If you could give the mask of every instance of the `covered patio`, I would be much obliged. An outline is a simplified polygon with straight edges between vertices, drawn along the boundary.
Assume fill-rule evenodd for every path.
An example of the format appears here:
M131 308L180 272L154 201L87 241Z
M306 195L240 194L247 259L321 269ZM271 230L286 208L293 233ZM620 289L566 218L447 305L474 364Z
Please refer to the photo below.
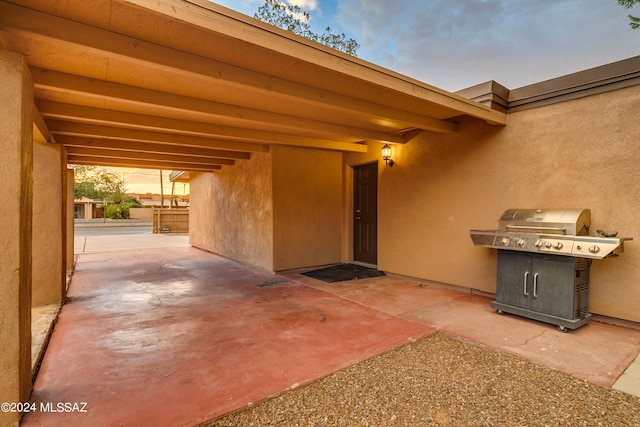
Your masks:
M27 426L89 419L91 425L133 421L142 404L156 418L185 425L209 419L437 331L524 357L605 387L613 386L638 353L638 331L597 322L565 335L539 324L494 314L488 303L495 288L496 254L473 247L467 230L492 226L499 213L513 206L582 206L594 210L593 229L617 230L631 237L640 236L640 222L633 208L639 203L636 111L640 108L640 56L512 91L492 81L461 93L451 93L336 51L203 0L0 0L0 104L5 108L0 133L3 220L0 235L6 236L0 259L0 331L1 401L28 402L32 390L31 347L31 309L41 306L63 307L32 396L37 402L88 402L90 413L39 413L26 416ZM72 164L174 169L191 184L189 247L81 254L68 296L65 278L74 265ZM631 245L623 256L593 265L590 310L598 316L637 327L640 263L637 245ZM393 275L328 287L291 271L356 260ZM380 148L391 144L396 167L383 166ZM0 423L18 425L20 413L0 413ZM365 243L369 257L358 259L356 247ZM363 216L358 203L367 199L368 212ZM572 168L559 167L572 157Z
M640 351L640 331L594 321L570 333L560 333L555 327L511 316L499 316L489 306L492 297L430 283L389 276L332 283L325 283L297 273L272 275L191 247L177 236L148 235L130 235L127 239L87 235L69 291L69 301L62 309L34 388L32 403L51 402L86 403L85 412L38 412L25 415L22 426L120 426L159 425L193 426L314 381L349 366L437 332L525 359L603 388L612 388ZM626 391L640 393L637 383Z

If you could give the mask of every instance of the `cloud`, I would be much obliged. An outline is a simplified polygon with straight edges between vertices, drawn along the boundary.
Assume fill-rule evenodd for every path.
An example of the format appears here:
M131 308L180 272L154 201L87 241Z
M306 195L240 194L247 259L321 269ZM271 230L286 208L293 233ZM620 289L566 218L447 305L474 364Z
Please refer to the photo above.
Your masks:
M400 1L378 0L289 0L310 12L312 29L319 33L329 25L336 33L344 33L361 45L357 55L362 59L444 89L454 91L489 80L495 80L509 88L515 88L639 55L640 31L629 28L627 15L632 12L618 5L615 0L410 0ZM264 0L215 0L252 16Z
M318 4L317 0L287 0L285 1L291 5L296 6L297 6L306 11L313 11L317 9L318 5Z
M403 2L390 2L386 0L339 0L339 12L335 18L362 46L358 53L361 58L448 90L456 90L492 79L509 87L514 88L637 55L640 32L632 32L626 24L626 11L613 1L591 0L530 0L523 2L508 0L438 0Z

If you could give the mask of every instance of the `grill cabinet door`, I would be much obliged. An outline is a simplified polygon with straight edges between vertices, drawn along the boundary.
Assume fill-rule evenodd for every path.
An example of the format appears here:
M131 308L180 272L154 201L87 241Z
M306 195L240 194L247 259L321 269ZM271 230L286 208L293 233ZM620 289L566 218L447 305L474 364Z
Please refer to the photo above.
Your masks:
M555 256L538 256L532 257L532 273L531 310L566 319L574 319L574 296L575 292L574 283L575 266L573 258L569 257Z
M530 307L531 283L532 274L531 267L531 256L509 251L498 250L498 267L496 293L496 301L505 304L527 309Z
M531 254L498 250L498 273L495 309L574 329L589 321L591 316L588 312L589 288L589 262L584 259L548 254ZM586 318L585 322L578 321Z

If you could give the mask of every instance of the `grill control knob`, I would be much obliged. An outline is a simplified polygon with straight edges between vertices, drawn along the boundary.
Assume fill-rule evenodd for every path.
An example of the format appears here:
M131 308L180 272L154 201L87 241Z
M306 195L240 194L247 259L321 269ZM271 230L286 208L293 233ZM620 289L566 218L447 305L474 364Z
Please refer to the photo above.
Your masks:
M598 253L600 250L599 246L593 245L588 248L589 252L593 253L594 254Z
M544 242L541 240L536 240L536 242L534 244L535 247L539 248L543 246Z
M555 249L559 249L558 250L563 248L563 244L561 242L557 242L554 246Z
M546 242L545 245L546 248L550 248L552 247L552 243L550 242Z
M518 239L517 244L517 245L521 247L525 245L525 240L521 239Z
M501 239L503 240L501 241L504 246L507 246L509 244L510 240L509 238L505 237Z

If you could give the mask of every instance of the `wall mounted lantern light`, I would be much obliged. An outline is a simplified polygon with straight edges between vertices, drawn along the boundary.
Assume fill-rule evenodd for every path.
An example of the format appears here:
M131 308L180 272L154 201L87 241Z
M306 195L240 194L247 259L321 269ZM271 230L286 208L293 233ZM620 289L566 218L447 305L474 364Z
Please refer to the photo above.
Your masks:
M395 162L391 159L391 148L389 144L385 144L382 149L382 157L385 162L387 166L391 167L393 166Z

